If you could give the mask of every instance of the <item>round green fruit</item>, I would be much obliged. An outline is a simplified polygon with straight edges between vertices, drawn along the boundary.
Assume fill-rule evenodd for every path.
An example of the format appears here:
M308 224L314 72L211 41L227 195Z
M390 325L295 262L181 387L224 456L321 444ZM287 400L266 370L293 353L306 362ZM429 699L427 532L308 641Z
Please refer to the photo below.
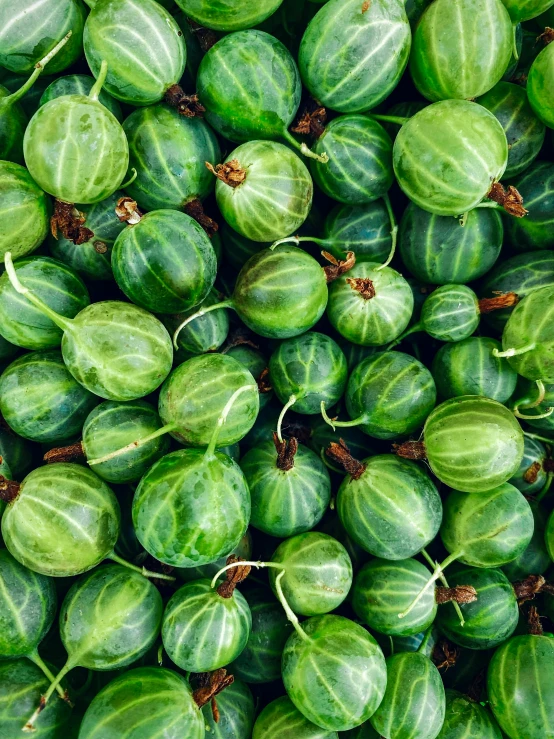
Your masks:
M178 0L178 4L186 15L202 26L216 30L227 32L236 31L257 26L276 11L284 0L225 0L217 6L208 0Z
M297 739L338 739L338 734L334 731L323 730L304 716L295 706L287 696L282 696L268 704L261 712L256 720L253 731L252 739L277 739L286 735L293 736Z
M13 258L21 257L35 250L45 239L49 230L50 206L49 199L44 192L34 181L29 173L23 166L11 162L1 161L0 166L0 259L3 263L5 253L9 251Z
M540 121L550 128L554 128L554 101L552 98L552 87L554 83L554 47L549 43L538 55L532 64L528 74L526 91L530 105L536 115Z

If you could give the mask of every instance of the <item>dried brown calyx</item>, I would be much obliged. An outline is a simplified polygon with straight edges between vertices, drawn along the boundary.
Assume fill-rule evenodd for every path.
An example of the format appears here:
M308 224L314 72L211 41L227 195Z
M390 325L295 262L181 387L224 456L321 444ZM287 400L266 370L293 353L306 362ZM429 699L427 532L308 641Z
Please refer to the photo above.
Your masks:
M438 670L443 669L447 670L455 665L459 654L459 649L446 639L441 639L434 647L432 655L432 659Z
M347 278L346 281L354 291L358 292L364 300L369 300L375 297L376 293L374 285L371 279L367 278Z
M49 464L61 462L71 462L77 460L82 460L86 458L85 452L81 440L71 445L66 446L49 450L43 457L43 461Z
M319 102L310 97L303 108L302 112L297 118L295 122L291 127L292 132L302 135L306 135L318 140L325 130L325 125L327 121L327 111Z
M513 292L502 293L502 292L495 291L494 293L495 297L489 298L483 298L478 301L480 314L487 314L503 308L507 308L515 306L519 301L519 296Z
M523 475L523 478L526 483L531 484L535 483L538 479L538 475L541 469L541 465L538 461L534 461L530 466Z
M187 21L192 31L196 37L203 52L205 53L211 49L218 40L216 33L212 30L204 27L187 17Z
M396 455L406 459L417 460L424 460L427 458L425 444L421 441L408 441L401 444L393 444L393 450Z
M201 708L211 701L212 714L215 723L219 722L220 716L216 700L216 696L233 683L234 679L234 675L227 675L226 669L222 668L210 673L201 673L196 677L199 686L193 693L193 698L198 707Z
M261 394L265 394L271 392L273 388L270 381L269 370L268 366L262 370L260 375L257 380L258 389Z
M108 249L108 245L103 241L99 240L97 240L93 242L93 246L95 250L98 254L103 254L107 253Z
M547 593L554 596L554 585L548 583L542 575L530 575L522 581L520 581L513 583L514 592L518 601L518 605L522 606L525 602L533 600L539 593Z
M194 199L184 205L184 212L200 224L210 239L219 229L219 226L217 222L205 213L202 202L198 199Z
M199 101L197 94L187 95L179 85L175 84L170 87L166 92L164 98L166 103L180 114L188 118L202 117L205 112L205 107Z
M226 571L226 580L218 586L217 593L222 597L227 599L232 597L235 589L237 585L246 579L250 573L251 569L250 565L244 565L240 564L243 560L233 554L227 558L226 563L227 565L236 564L237 566Z
M536 607L532 606L529 610L528 618L529 634L533 635L542 636L544 632L542 627L541 618Z
M94 236L94 232L90 229L84 226L86 219L86 215L77 209L74 204L56 199L54 205L54 211L50 221L51 232L54 238L58 239L58 232L61 232L64 237L76 245L80 245L87 242Z
M500 182L494 182L487 196L490 199L502 206L506 212L515 217L524 217L528 212L523 205L523 198L515 187L509 185L506 190Z
M369 9L371 5L371 4L370 0L364 0L364 1L362 5L362 14L366 13Z
M2 475L0 475L0 500L9 503L13 502L17 498L19 494L20 488L20 483L13 481L8 479Z
M245 169L242 168L238 160L234 159L224 163L218 164L214 167L210 162L205 162L206 168L220 180L229 186L235 188L242 184L246 178L247 173Z
M544 31L536 38L537 42L542 42L545 46L551 43L554 39L554 28L546 27Z
M460 586L448 587L439 586L435 588L435 600L437 604L442 604L450 602L455 602L459 604L468 604L477 600L477 592L475 588L471 586L461 585Z
M273 432L273 440L277 453L277 459L276 466L283 471L290 471L294 466L294 459L298 449L298 440L294 437L280 441L276 432Z
M332 442L325 451L325 454L331 459L341 465L350 476L355 480L359 479L367 467L352 456L348 447L342 438L338 443Z
M119 199L116 205L115 212L118 218L121 222L125 222L131 225L136 225L141 219L143 214L138 207L137 202L131 198L126 196Z
M339 278L342 275L349 271L356 264L356 258L354 252L348 251L345 260L337 260L333 255L323 250L320 254L331 263L323 268L326 278L328 284Z

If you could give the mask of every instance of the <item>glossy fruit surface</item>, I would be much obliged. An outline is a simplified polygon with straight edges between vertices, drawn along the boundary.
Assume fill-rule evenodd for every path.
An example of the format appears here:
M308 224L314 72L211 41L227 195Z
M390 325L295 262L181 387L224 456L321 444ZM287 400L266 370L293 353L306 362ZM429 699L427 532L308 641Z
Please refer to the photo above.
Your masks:
M281 696L270 703L263 709L256 720L253 731L252 739L276 739L285 732L297 739L337 739L338 735L335 731L328 731L319 727L307 719L295 706L287 696Z
M66 76L58 77L47 86L40 98L40 106L44 105L51 100L66 95L77 94L87 96L91 91L96 80L91 75L75 74ZM123 118L121 107L117 101L106 92L102 90L99 95L99 101L121 122Z
M537 116L544 124L550 128L554 128L554 103L552 100L551 91L554 80L554 49L549 45L541 51L534 61L529 72L527 83L527 93L530 105Z
M2 205L0 207L0 260L4 262L4 254L9 250L14 259L25 255L35 250L42 242L48 233L49 227L50 206L49 199L32 178L29 173L24 167L13 162L0 162L0 193ZM14 223L13 213L17 213L17 223Z
M554 245L554 238L552 228L554 221L554 164L546 161L536 161L529 168L513 181L513 185L517 188L525 202L530 203L530 212L524 219L504 219L507 239L509 244L517 251L533 251L537 249L551 249Z
M461 396L445 401L432 412L425 423L424 432L425 446L430 467L440 480L454 489L466 492L483 493L506 481L517 471L523 455L523 433L517 420L509 410L496 401L478 396Z
M217 310L201 316L183 328L178 335L178 349L175 353L177 361L189 359L190 357L216 350L225 342L229 332L229 312L225 310ZM206 298L200 305L182 313L162 316L163 321L170 334L174 333L178 326L188 317L194 314L197 310L219 303L221 295L213 288Z
M230 0L225 0L217 6L206 0L179 0L178 4L188 16L203 26L221 31L235 31L256 26L276 11L279 7L283 0Z
M480 317L479 304L476 294L471 289L464 285L443 285L432 292L426 299L421 310L421 324L424 329L431 337L441 341L456 342L468 338L476 329L479 324Z
M373 108L386 98L396 86L407 64L411 45L411 35L408 20L402 3L397 1L375 0L367 7L355 0L329 0L318 12L308 26L302 39L299 52L299 65L302 79L312 96L325 106L343 113L357 113Z
M478 703L471 700L464 694L454 690L445 690L446 704L445 716L443 726L438 735L438 739L501 739L500 731L494 719L487 709Z
M359 205L338 205L330 211L325 221L323 233L324 241L323 246L338 259L346 259L347 251L355 252L357 262L366 261L382 263L389 255L392 245L390 218L385 203L381 198L370 203Z
M237 737L250 737L253 728L255 715L255 705L253 696L248 686L234 675L234 682L218 695L217 704L219 715L219 722L215 722L211 705L209 703L202 708L203 715L206 726L206 732L211 739L233 739Z
M491 112L475 103L463 100L445 100L426 107L403 125L395 141L393 149L393 164L398 183L406 195L418 206L432 213L445 216L458 216L476 207L487 195L492 184L501 178L507 165L508 147L505 135L501 125ZM464 164L463 170L459 165L462 160Z
M60 463L37 468L23 480L19 494L15 501L9 504L2 518L2 534L7 548L20 563L41 574L62 577L80 574L96 566L112 552L119 532L120 509L114 494L108 486L92 472L78 464Z

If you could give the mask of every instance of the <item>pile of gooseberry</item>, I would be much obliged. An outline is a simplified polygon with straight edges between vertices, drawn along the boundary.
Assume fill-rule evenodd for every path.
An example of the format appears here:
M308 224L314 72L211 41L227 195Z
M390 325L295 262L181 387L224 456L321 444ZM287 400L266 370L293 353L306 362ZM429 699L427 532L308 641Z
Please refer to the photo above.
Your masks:
M0 739L282 739L554 739L554 0L0 0Z

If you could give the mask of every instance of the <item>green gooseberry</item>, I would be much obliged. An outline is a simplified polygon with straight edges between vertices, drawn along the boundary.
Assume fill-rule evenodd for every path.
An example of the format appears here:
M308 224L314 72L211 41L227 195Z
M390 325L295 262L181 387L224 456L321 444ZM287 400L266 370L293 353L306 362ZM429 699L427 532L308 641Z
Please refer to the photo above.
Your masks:
M437 489L428 475L413 462L388 454L373 456L360 463L355 460L342 448L330 456L342 461L349 473L341 483L337 496L337 511L342 524L351 538L366 551L377 557L394 560L402 560L417 554L436 537L442 521L442 504Z
M186 739L205 739L204 717L195 701L187 680L175 672L164 668L154 667L140 667L125 672L108 683L95 697L86 712L79 731L80 739L106 739L109 734L120 739L152 739L161 729L169 727L175 737L186 737Z
M24 659L0 661L0 736L7 738L21 736L24 721L33 711L48 687L50 678L45 676L37 666ZM47 704L35 723L33 736L37 739L59 739L63 736L68 737L75 719L68 701L56 700Z
M40 443L56 443L66 441L79 434L87 415L98 404L98 398L91 393L76 381L69 372L59 351L43 351L24 354L9 365L0 376L0 411L7 424L20 436Z
M56 260L43 256L26 258L16 261L14 268L20 280L52 310L64 317L71 319L90 304L89 292L82 280L72 268ZM11 284L7 272L0 277L0 331L3 337L14 344L32 350L48 349L59 347L61 343L63 332L55 323L32 303L17 292Z
M299 67L303 82L313 97L323 105L341 113L361 113L375 107L387 97L397 85L408 62L411 43L411 32L403 3L386 0L373 0L368 7L355 0L329 0L318 12L308 25L301 41L299 52Z
M44 192L34 181L27 170L22 166L11 162L1 161L0 166L0 200L2 204L0 208L0 262L3 262L6 252L10 252L15 259L33 251L43 242L49 231L50 208L49 199Z
M141 307L152 312L170 314L188 310L198 305L208 296L215 280L217 267L216 256L209 238L200 224L188 215L174 210L154 210L137 219L132 216L127 227L118 236L114 244L112 254L112 268L116 282L128 298Z
M8 469L9 474L0 470L0 474L10 479L22 479L30 470L34 462L34 445L12 431L10 427L6 424L4 427L0 426L0 456L5 469Z
M76 241L81 243L75 243L58 232L55 238L51 233L47 240L49 250L52 256L73 269L87 279L95 281L113 279L110 261L112 248L117 237L126 227L125 222L120 221L115 212L116 207L124 194L121 190L116 190L113 194L98 203L90 205L77 205L76 208L84 219L86 227L80 229L79 235Z
M548 514L545 508L540 502L531 499L529 502L534 520L534 529L532 538L526 549L515 559L503 566L502 570L511 582L524 580L531 574L542 575L551 567L552 560L548 552L546 538L546 529Z
M221 156L220 146L215 135L207 124L200 118L188 118L165 105L161 104L136 110L124 121L123 128L129 142L129 179L135 169L137 173L136 178L126 186L126 191L143 209L152 210L168 208L177 210L186 209L187 204L197 199L202 200L215 188L213 178L204 162L218 162Z
M408 324L412 314L414 301L410 286L401 274L389 267L372 262L356 263L346 276L341 276L330 285L327 315L333 327L345 338L355 344L366 346L379 346L389 343L402 333Z
M532 64L528 74L526 90L529 103L535 114L539 119L544 124L550 128L554 128L554 102L552 99L552 87L554 83L554 49L549 43L538 55Z
M281 659L283 650L292 628L280 604L264 589L258 588L247 592L246 597L251 614L252 626L248 640L242 652L233 662L229 668L232 674L250 684L260 684L272 682L280 678L281 674Z
M501 729L511 739L524 736L530 739L545 739L554 734L554 687L550 679L552 664L554 657L554 639L548 636L523 635L513 637L498 648L490 663L487 674L487 690L491 709Z
M503 227L501 218L497 211L483 208L471 210L464 225L457 219L427 212L413 203L409 203L400 222L399 233L399 251L405 266L416 278L426 283L442 285L447 284L465 284L479 278L493 267L500 253L503 239Z
M218 233L221 237L225 264L239 271L253 255L266 248L272 245L270 243L256 242L242 236L224 222L220 224Z
M292 736L296 739L338 739L338 734L334 731L323 730L303 715L295 706L288 696L281 696L265 706L258 716L253 728L252 739L277 739L284 736Z
M270 402L273 397L273 389L267 381L267 377L268 361L264 354L258 349L246 344L237 344L224 350L225 354L240 362L244 367L248 369L255 379L258 385L259 391L260 409L264 407Z
M477 100L479 104L491 111L500 122L505 132L509 147L508 162L504 177L509 178L520 174L526 170L538 156L545 139L545 126L536 116L529 103L526 89L517 84L501 81Z
M451 398L445 401L434 409L426 420L423 433L424 449L417 446L421 454L416 453L416 459L426 455L432 471L443 483L457 490L472 493L483 493L492 489L509 479L517 472L523 456L523 432L513 413L500 403L489 398L469 395Z
M325 615L308 619L301 625L294 623L296 631L288 638L283 654L282 667L282 677L287 694L296 707L308 720L329 731L344 731L354 728L368 719L375 711L383 699L386 686L386 668L383 653L374 638L361 626L342 616Z
M139 307L119 301L105 301L91 304L72 319L67 318L55 312L32 291L20 283L8 252L5 257L7 270L11 284L19 294L23 295L63 330L62 347L63 359L72 375L88 390L106 399L124 401L142 397L154 391L163 381L170 371L173 357L170 337L162 323L152 315Z
M554 561L554 515L552 513L548 519L546 526L545 535L545 541L547 549L551 559Z
M242 236L257 242L271 242L288 236L299 228L308 216L312 202L313 192L312 178L305 164L290 148L277 142L256 140L245 143L230 153L224 163L213 170L217 178L215 193L218 206L227 223Z
M417 603L403 619L399 619L398 614L403 613L425 587L430 577L430 571L416 559L407 559L393 561L375 558L363 566L355 577L352 592L352 605L356 614L361 621L377 632L391 636L412 636L428 629L434 621L437 613L437 606L434 589L427 589Z
M477 329L480 319L480 307L478 299L473 290L464 285L443 285L434 290L426 299L422 306L420 321L409 329L411 333L422 329L437 341L455 342L468 338Z
M31 175L41 187L59 200L68 203L82 202L86 204L99 202L114 192L122 184L128 165L128 144L123 130L115 117L98 99L107 71L107 64L103 63L102 71L88 96L76 94L53 99L36 112L25 131L24 144L25 161Z
M554 219L553 191L554 187L554 163L542 161L535 161L529 168L512 182L524 200L532 204L530 211L525 218L505 218L505 231L508 244L516 251L533 252L528 255L530 263L524 262L528 269L523 271L527 278L534 278L534 282L530 280L532 287L538 285L541 277L544 285L545 274L539 274L540 268L536 269L533 275L533 266L538 257L537 249L552 249L554 245L554 239L552 226ZM515 265L517 257L513 257L499 266L499 271L504 266L506 272L510 273L508 265ZM552 259L552 252L544 253L545 261L541 266L546 269L547 264L546 257ZM523 269L524 261L517 262ZM518 273L514 273L513 278L519 277ZM521 297L526 293L517 292Z
M80 0L45 0L38 4L33 0L23 0L15 6L9 2L1 2L0 11L0 66L19 74L30 74L37 63L54 49L59 42L71 31L71 35L64 47L48 67L48 75L63 71L77 61L82 54L82 43L83 27L86 16L86 9Z
M352 563L344 546L334 538L324 533L311 531L288 538L278 546L271 559L271 568L269 572L270 585L276 595L282 590L285 598L294 612L306 616L317 616L334 610L346 599L352 583ZM276 583L279 571L284 574L280 579L278 589Z
M432 213L445 216L458 216L478 206L491 191L491 186L501 178L507 166L508 146L503 128L493 114L478 104L464 100L444 100L428 106L406 121L395 139L393 150L393 163L396 177L402 190L418 206Z
M109 0L95 3L85 23L83 40L86 59L93 74L98 79L102 76L101 66L106 60L108 67L105 88L110 95L123 102L139 106L146 106L160 101L168 90L178 83L184 71L186 59L186 49L181 30L169 12L154 0Z
M228 32L240 30L258 25L278 9L283 0L243 0L233 0L227 1L220 8L205 0L178 0L178 4L186 15L202 26L216 30Z
M480 293L486 297L492 297L496 294L511 292L515 293L521 299L535 290L545 286L554 286L554 255L549 251L534 251L516 255L499 263L487 276L480 289ZM484 321L496 331L501 333L513 309L513 305L484 315Z
M249 259L239 274L231 299L198 311L181 323L174 335L174 343L184 327L209 311L221 308L233 308L246 326L256 333L267 338L282 339L294 337L311 329L323 315L327 304L328 294L326 274L324 270L313 257L301 249L284 244L274 248L263 249ZM291 274L296 275L296 280L292 281Z
M481 568L455 565L449 569L448 580L450 587L462 586L473 586L477 593L477 600L460 605L464 620L463 627L452 605L446 604L438 610L437 624L442 633L456 645L471 649L489 649L497 647L510 637L518 624L519 612L516 594L507 577L500 569Z
M328 471L318 455L307 447L294 441L284 442L277 438L273 441L265 441L249 450L241 459L240 464L249 488L252 502L251 525L269 535L282 538L310 531L319 523L329 505L331 497L331 483Z
M387 351L374 354L361 361L353 370L348 381L345 398L348 414L352 417L352 421L339 421L329 419L322 402L322 412L324 417L333 428L360 426L364 432L375 438L384 439L392 439L411 433L420 428L434 407L436 400L435 382L429 370L415 358L400 352Z
M383 736L393 736L397 739L410 739L414 737L421 739L434 739L443 724L445 713L445 692L440 673L437 668L427 656L418 652L405 652L391 656L386 659L387 678L387 687L382 701L370 719L373 728ZM410 690L407 695L405 689L409 686Z
M310 161L310 169L315 182L325 194L339 202L351 205L370 203L386 195L394 180L392 164L392 140L381 124L367 116L357 114L336 117L328 124L314 146L313 151L323 157L326 152L329 162Z
M552 5L551 0L502 0L509 13L513 23L520 23L535 18L548 10Z
M514 394L517 381L517 373L511 367L507 359L495 356L493 352L501 349L501 344L496 339L472 336L461 341L446 344L439 349L432 362L431 371L436 384L438 394L443 400L466 395L477 395L492 399L505 404Z
M540 288L528 294L514 309L507 322L502 335L503 351L495 354L500 357L507 357L510 364L518 374L529 380L539 380L554 384L554 286Z
M94 77L84 74L72 74L57 78L48 85L40 98L40 106L44 105L51 100L61 96L77 94L87 96L94 86L95 82ZM118 102L103 89L99 94L99 101L116 117L118 121L122 122L123 118L121 107Z
M524 438L524 451L522 460L518 469L514 475L508 481L516 487L524 494L529 496L540 492L544 486L547 480L547 473L544 468L544 464L548 455L544 444L540 441L526 435ZM516 401L518 405L521 401Z
M242 594L235 589L236 582L228 579L221 582L216 589L217 574L211 584L209 580L195 580L185 584L171 597L164 611L162 630L162 638L164 647L171 660L181 669L197 673L210 672L227 665L240 655L247 643L251 630L252 620L248 603Z
M255 702L249 687L234 675L234 681L217 696L218 721L215 720L211 703L207 704L201 709L206 726L206 732L211 739L240 739L250 737L253 729L255 713Z
M214 352L222 346L228 337L230 325L228 312L224 309L216 312L208 312L183 328L179 334L177 342L178 348L175 352L175 363L181 363L194 356L210 352ZM189 317L198 312L198 307L172 315L161 315L162 321L171 335L177 328ZM221 295L213 288L202 303L200 309L204 309L221 302ZM263 398L260 394L260 405Z
M433 102L448 99L472 99L484 94L500 81L511 59L514 36L514 31L510 17L501 0L458 0L455 5L447 0L435 0L424 12L414 32L412 52L410 58L410 73L417 88L422 95Z
M236 546L215 561L204 565L185 567L177 567L174 571L179 580L186 582L193 580L204 579L212 579L226 564L228 557L232 554L238 558L244 560L250 560L252 555L252 549L253 545L251 533L247 530Z
M487 708L458 691L446 689L445 694L446 702L444 724L436 739L501 739L500 730Z

